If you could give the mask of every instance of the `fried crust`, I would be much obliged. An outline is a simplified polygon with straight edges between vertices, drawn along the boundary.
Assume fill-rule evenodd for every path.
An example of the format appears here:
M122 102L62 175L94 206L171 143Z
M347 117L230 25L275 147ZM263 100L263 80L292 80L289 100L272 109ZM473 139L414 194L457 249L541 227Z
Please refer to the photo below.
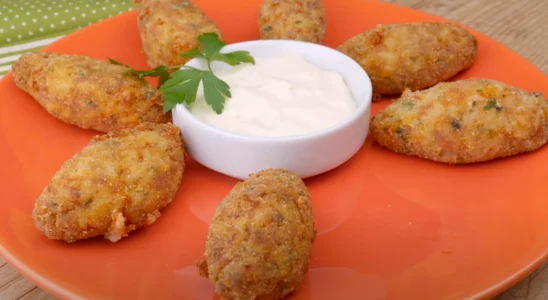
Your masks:
M125 73L128 69L122 66L84 56L45 52L24 53L13 65L14 83L21 89L29 94L49 113L56 118L67 123L86 129L91 129L104 132L134 127L143 122L164 123L171 121L171 115L163 112L163 100L160 92L143 80Z
M374 93L384 95L399 95L406 89L413 91L424 89L446 80L471 67L476 59L478 47L477 39L466 30L456 25L449 23L425 22L423 23L411 23L384 25L380 25L373 29L366 31L351 38L342 44L337 49L357 61L366 71L371 79Z
M203 33L212 32L216 33L220 39L223 39L221 32L214 22L197 6L191 0L140 0L135 2L140 4L138 19L138 26L142 43L143 51L147 58L148 65L152 68L162 65L166 66L183 65L192 58L182 58L180 54L200 46L196 38Z
M283 39L304 41L314 43L321 44L325 35L327 19L324 4L319 0L265 0L261 6L259 13L259 31L261 39Z
M300 285L307 271L315 234L313 215L308 191L301 179L291 172L279 169L269 169L252 175L245 181L237 184L219 206L215 213L209 229L204 258L197 263L201 275L209 278L222 299L281 299Z
M395 152L450 164L462 164L480 162L536 150L544 145L548 139L548 104L542 94L519 89L494 80L473 78L454 82L440 83L426 90L414 92L405 91L402 96L373 118L371 125L371 136L381 145Z
M132 231L155 222L160 216L160 211L171 202L180 185L185 167L184 145L179 128L170 123L164 124L143 123L134 128L117 131L97 136L82 150L64 163L37 200L33 212L33 220L37 229L51 239L73 242L98 236L102 236L114 242L126 236Z

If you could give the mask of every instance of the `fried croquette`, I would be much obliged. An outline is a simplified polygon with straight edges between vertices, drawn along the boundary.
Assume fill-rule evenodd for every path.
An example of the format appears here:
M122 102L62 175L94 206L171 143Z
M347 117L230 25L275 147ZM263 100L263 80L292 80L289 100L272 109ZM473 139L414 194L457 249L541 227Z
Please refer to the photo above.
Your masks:
M494 80L474 78L454 82L440 83L426 90L414 92L407 90L402 96L373 118L371 125L371 135L382 146L396 152L440 162L452 164L462 164L486 161L536 150L548 141L548 104L542 94L522 90Z
M138 19L138 26L142 43L143 50L147 60L148 65L152 68L162 65L167 66L180 65L185 63L191 58L184 58L180 56L181 53L186 52L199 46L197 39L200 34L211 32L216 33L221 40L222 38L221 32L214 22L197 6L191 0L134 0L135 3L140 4Z
M280 39L304 41L314 43L321 44L325 35L327 18L324 6L321 0L265 0L262 4L259 13L259 31L261 39Z
M160 92L143 80L133 76L125 74L127 67L91 58L86 56L61 54L45 52L24 53L14 64L13 69L15 85L29 94L49 113L56 118L67 123L86 129L91 129L102 132L134 127L142 122L161 123L169 122L172 116L163 112L163 100Z
M346 54L355 60L361 65L371 78L375 100L380 100L380 95L400 95L406 88L412 91L424 89L451 78L460 72L472 66L476 58L478 47L476 38L466 30L456 25L449 23L427 23L414 23L383 25L354 36L338 47L338 50Z
M127 235L132 231L155 222L160 216L160 211L171 202L180 185L185 167L184 145L179 128L170 123L163 124L143 123L134 128L111 132L105 135L96 136L83 150L64 163L37 200L33 212L33 220L37 229L51 239L73 242L98 236L103 236L114 243Z
M213 284L216 292L223 299L282 299L300 285L308 268L315 232L312 208L307 189L302 180L292 172L280 169L269 169L251 175L246 181L236 184L217 209L209 228L204 258L197 263L201 275L208 278Z

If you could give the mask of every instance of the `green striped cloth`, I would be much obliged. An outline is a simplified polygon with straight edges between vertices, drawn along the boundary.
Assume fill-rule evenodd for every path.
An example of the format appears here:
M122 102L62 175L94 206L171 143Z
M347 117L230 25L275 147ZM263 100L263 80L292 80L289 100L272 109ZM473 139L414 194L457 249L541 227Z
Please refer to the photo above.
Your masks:
M0 78L11 69L12 64L22 53L35 51L80 28L121 13L132 10L136 7L131 0L0 0Z

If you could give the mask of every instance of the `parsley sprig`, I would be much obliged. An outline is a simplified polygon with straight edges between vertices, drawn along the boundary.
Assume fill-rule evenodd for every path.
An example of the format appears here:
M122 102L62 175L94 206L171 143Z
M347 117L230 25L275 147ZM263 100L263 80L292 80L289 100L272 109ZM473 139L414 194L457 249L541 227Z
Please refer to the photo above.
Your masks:
M255 64L254 58L246 51L236 51L228 53L220 53L221 50L225 45L224 41L220 40L216 33L204 33L197 37L200 47L181 54L181 57L206 59L208 68L209 69L205 70L183 65L175 66L160 66L150 70L135 70L117 61L110 59L110 63L123 65L130 69L126 73L140 78L149 77L159 77L159 81L158 88L161 92L164 100L164 112L168 112L178 104L191 104L195 102L200 82L202 82L205 101L217 114L221 114L224 108L225 99L231 97L230 89L229 85L214 74L210 64L215 61L219 61L234 66L244 63L250 63ZM176 69L180 69L171 73L169 72Z

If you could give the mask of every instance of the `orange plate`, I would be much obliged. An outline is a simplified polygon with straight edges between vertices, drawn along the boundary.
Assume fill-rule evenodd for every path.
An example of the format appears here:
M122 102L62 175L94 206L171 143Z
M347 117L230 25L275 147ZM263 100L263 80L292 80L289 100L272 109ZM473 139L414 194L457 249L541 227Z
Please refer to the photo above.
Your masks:
M548 175L548 146L533 153L487 163L464 166L450 166L392 153L368 141L357 155L347 163L333 171L306 181L311 193L318 235L314 246L310 269L302 286L291 296L295 299L461 299L467 297L489 297L521 279L546 259L548 251L548 209L546 179ZM130 237L114 244L100 238L72 244L48 240L33 227L31 216L34 201L64 161L83 148L95 133L62 123L49 115L32 98L15 87L12 76L8 75L0 84L0 164L1 168L0 253L22 273L50 292L63 298L126 299L209 299L215 297L211 284L198 276L194 263L203 254L208 225L214 209L237 181L206 169L192 161L188 164L181 187L174 201L153 226L133 233ZM136 24L136 12L131 12L86 28L51 45L46 50L89 55L100 59L115 58L138 68L146 67ZM390 4L368 0L348 0L342 5L335 0L324 0L328 16L327 45L336 46L353 35L382 23L398 23L412 21L443 21L440 18ZM479 76L501 80L524 89L548 92L548 79L524 59L489 38L474 31L479 40L480 49L476 64L460 77ZM241 0L235 1L195 0L220 27L229 43L258 38L257 13L261 0ZM375 113L388 104L374 104Z

